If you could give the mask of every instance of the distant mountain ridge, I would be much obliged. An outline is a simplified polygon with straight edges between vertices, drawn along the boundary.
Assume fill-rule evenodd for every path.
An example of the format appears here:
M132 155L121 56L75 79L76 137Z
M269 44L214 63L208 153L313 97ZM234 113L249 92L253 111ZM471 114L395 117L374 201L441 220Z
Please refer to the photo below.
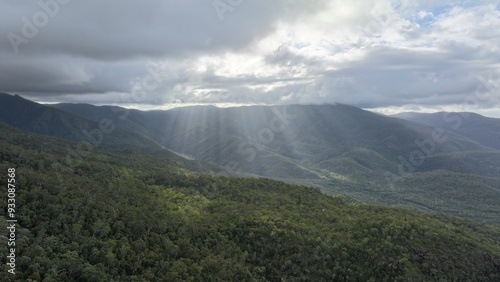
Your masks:
M427 113L405 112L393 116L411 121L429 125L434 127L443 128L461 135L485 146L500 150L500 119L487 117L475 113L461 112L449 112Z

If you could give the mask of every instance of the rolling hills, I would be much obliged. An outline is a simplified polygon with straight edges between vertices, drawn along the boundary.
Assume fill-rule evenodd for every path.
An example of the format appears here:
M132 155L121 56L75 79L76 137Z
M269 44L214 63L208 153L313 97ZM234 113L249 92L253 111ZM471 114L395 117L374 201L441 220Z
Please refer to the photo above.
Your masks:
M66 147L65 149L69 159L79 160L96 149L102 146L115 149L126 149L145 152L150 151L158 152L161 149L162 154L173 160L194 171L203 172L222 170L214 165L195 160L191 160L167 150L150 138L140 132L123 129L116 126L116 122L109 117L105 117L95 120L84 119L76 115L47 106L39 104L23 98L17 95L11 95L0 92L0 120L12 126L26 130L35 133L57 137L63 139L76 141L79 142L72 147Z
M356 176L356 172L364 172L366 176L377 177L382 167L395 173L401 156L406 157L413 151L418 150L428 155L444 154L467 151L488 152L492 150L457 134L447 131L438 136L431 127L377 115L360 109L344 105L295 105L276 107L257 106L234 108L218 108L207 106L180 108L167 111L157 111L145 112L129 110L124 124L118 122L119 115L113 113L115 107L96 107L91 105L73 104L61 104L52 106L89 120L97 121L105 117L113 116L119 126L129 130L136 130L147 136L171 150L191 156L198 159L226 166L231 161L236 162L241 171L254 173L261 176L291 178L315 178L323 176L322 169L333 172L345 170L342 174ZM284 167L287 169L274 171Z

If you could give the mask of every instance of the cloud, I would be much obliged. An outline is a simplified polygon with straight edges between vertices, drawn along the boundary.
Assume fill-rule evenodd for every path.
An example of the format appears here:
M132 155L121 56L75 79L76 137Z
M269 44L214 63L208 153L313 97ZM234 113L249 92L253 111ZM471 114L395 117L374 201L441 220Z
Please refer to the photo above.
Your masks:
M41 0L42 4L50 2L59 7L54 14L31 42L19 47L23 54L63 54L100 60L115 60L145 57L154 58L215 52L223 50L244 48L260 37L273 31L273 26L277 21L284 20L321 9L323 1L294 0L292 5L284 0L270 2L261 0L251 1L243 1L231 11L225 12L224 22L219 18L212 1L171 1L149 0L139 2L111 0L105 2L96 0L80 1L69 1L66 5L58 4L60 0ZM7 17L1 20L7 22L2 27L2 34L13 32L21 35L24 24L23 18L34 24L37 12L44 11L41 4L31 3L4 3L0 5ZM12 51L9 42L3 42L0 46L1 51Z
M0 90L18 93L44 101L72 101L107 104L162 105L176 103L234 103L238 104L345 103L367 108L418 106L425 107L448 107L467 103L467 99L483 94L473 106L479 109L500 108L499 98L500 11L494 1L372 1L284 1L243 0L197 1L98 1L70 1L66 4L59 4L59 11L26 43L19 44L17 55L7 35L14 33L23 36L23 17L33 23L39 11L44 11L38 3L19 1L0 2L0 10L5 11L0 27L0 60ZM63 0L42 0L42 3L58 3ZM213 3L222 3L218 11Z

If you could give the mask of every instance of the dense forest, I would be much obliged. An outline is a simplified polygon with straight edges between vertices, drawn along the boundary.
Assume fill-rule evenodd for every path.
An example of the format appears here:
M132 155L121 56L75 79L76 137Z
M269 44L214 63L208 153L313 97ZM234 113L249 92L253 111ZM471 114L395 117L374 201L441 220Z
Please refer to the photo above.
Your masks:
M7 273L6 256L1 255L2 281L432 281L500 281L500 228L443 215L355 203L346 197L325 195L316 189L265 179L241 179L190 172L169 159L160 151L115 150L98 147L70 167L64 168L69 148L76 145L72 142L25 132L0 123L0 168L3 172L2 182L7 183L6 176L8 167L16 167L18 220L16 275ZM0 239L0 248L4 254L7 247L5 232ZM5 199L0 205L5 212ZM3 219L1 229L6 230Z

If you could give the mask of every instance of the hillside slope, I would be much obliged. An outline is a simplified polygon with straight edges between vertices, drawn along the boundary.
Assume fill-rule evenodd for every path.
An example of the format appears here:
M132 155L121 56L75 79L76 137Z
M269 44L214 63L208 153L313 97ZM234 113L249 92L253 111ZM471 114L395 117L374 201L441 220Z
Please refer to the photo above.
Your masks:
M350 203L342 198L327 196L314 189L265 179L239 179L190 173L162 155L100 148L59 181L54 175L54 164L62 162L65 157L64 146L73 146L70 142L25 132L0 123L0 171L15 166L18 208L17 275L3 275L3 281L133 281L151 280L172 281L403 281L498 281L500 273L500 227L483 225L455 218L406 210ZM6 273L5 255L1 257L2 272ZM1 235L0 246L6 248L6 236ZM0 208L5 209L5 201L1 201Z
M94 121L88 120L55 108L39 104L23 98L17 95L4 94L0 93L0 120L13 126L27 130L31 132L68 139L90 143L93 147L102 145L115 147L128 148L159 148L159 145L150 139L133 132L125 131L118 127L109 119L101 119Z

